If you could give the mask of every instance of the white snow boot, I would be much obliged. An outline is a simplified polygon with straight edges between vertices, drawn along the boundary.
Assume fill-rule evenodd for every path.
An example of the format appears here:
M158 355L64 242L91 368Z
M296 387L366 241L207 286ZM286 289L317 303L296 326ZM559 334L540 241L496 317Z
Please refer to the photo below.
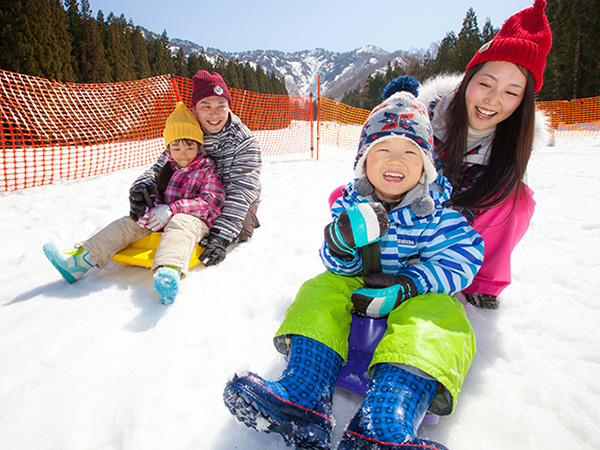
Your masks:
M173 303L178 292L180 279L180 270L173 266L165 266L159 268L155 273L153 277L154 281L154 286L160 297L161 304L169 305Z
M88 270L97 264L87 250L81 247L72 252L66 252L62 253L58 251L54 243L50 242L43 245L43 250L46 257L59 272L66 281L71 284L80 279Z

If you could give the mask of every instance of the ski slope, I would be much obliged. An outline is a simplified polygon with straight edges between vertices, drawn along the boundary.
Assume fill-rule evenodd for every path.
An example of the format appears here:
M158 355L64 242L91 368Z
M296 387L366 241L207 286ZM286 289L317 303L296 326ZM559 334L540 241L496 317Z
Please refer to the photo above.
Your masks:
M92 178L0 194L0 268L0 449L71 450L192 450L281 450L286 448L280 436L264 434L246 428L230 415L221 399L224 384L235 371L251 370L274 380L285 364L272 345L272 336L302 282L324 270L318 256L324 226L330 219L326 198L333 189L351 179L354 152L322 147L319 161L296 157L266 158L262 177L264 198L258 212L262 224L250 242L234 248L220 266L207 268L197 267L182 281L180 294L172 307L159 305L149 270L110 263L104 270L93 269L75 285L66 284L42 254L42 245L51 239L64 251L128 211L128 189L143 167ZM438 425L421 427L420 434L442 443L452 450L529 450L598 449L600 445L600 326L600 201L597 191L600 169L600 138L562 139L532 157L527 178L538 202L531 227L513 255L513 284L501 295L502 306L497 312L465 307L476 331L478 351L453 415L441 419ZM361 399L341 391L334 396L335 427L333 441L337 442Z

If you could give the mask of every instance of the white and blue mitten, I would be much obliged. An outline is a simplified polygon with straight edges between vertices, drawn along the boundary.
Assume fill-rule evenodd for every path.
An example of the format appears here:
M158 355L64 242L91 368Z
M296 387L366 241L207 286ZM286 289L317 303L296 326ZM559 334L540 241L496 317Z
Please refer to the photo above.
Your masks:
M379 273L365 275L364 279L367 287L356 289L351 296L351 300L354 306L354 313L360 316L375 318L380 318L386 316L403 302L418 295L418 290L416 285L412 278L403 275L397 276Z
M168 223L173 215L173 213L169 205L158 205L151 209L147 213L147 221L146 228L154 232L158 231L165 227Z
M385 208L380 203L361 203L342 212L338 218L325 227L325 239L330 250L331 254L343 260L351 260L356 253L356 249L380 240L386 234L389 229L389 222Z

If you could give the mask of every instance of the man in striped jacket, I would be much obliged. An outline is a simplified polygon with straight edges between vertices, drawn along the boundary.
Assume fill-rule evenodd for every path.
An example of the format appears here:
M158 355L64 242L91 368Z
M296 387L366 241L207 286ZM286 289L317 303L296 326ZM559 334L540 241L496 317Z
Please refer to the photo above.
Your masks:
M227 248L231 243L247 241L252 235L254 229L260 225L256 215L261 193L260 175L262 163L259 143L254 135L230 109L232 100L228 88L219 74L203 70L196 73L193 78L191 109L196 115L204 133L204 150L215 161L216 167L226 191L226 199L221 213L211 230L210 234L202 243L205 249L200 258L206 266L214 265L224 260ZM153 197L157 187L157 175L166 162L165 152L156 163L134 182L130 191L131 216L134 218L142 214L145 206L142 192L146 187Z

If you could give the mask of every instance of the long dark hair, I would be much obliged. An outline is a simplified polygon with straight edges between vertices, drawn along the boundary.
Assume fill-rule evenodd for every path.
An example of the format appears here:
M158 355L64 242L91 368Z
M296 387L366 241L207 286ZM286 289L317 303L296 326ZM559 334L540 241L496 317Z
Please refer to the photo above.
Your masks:
M441 156L444 174L453 185L452 203L456 206L477 210L488 209L501 203L513 194L517 197L522 189L522 181L531 155L534 133L535 110L534 77L528 70L518 66L526 76L527 82L521 104L511 115L497 125L488 163L483 173L470 188L461 193L458 189L460 185L459 176L467 148L468 114L465 97L467 87L472 78L486 63L473 67L465 76L457 88L446 113L446 140L438 145L435 152Z

